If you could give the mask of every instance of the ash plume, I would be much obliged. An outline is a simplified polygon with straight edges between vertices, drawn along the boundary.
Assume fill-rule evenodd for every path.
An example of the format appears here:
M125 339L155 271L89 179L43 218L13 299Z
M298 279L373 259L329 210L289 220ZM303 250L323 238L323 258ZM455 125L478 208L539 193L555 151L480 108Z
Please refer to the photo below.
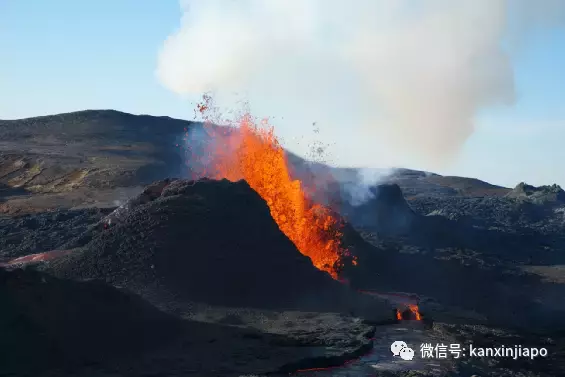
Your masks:
M446 168L474 130L474 118L479 110L491 106L513 104L515 94L512 63L505 48L517 46L532 28L560 25L564 18L565 2L558 0L420 0L358 0L351 2L340 0L185 0L180 2L183 14L180 28L166 39L158 57L157 77L164 86L181 95L197 96L210 91L222 94L239 93L247 98L257 116L285 116L275 124L286 146L304 155L304 147L290 140L303 137L308 126L315 120L322 127L324 136L336 143L331 152L337 165L388 166L410 165L430 170Z

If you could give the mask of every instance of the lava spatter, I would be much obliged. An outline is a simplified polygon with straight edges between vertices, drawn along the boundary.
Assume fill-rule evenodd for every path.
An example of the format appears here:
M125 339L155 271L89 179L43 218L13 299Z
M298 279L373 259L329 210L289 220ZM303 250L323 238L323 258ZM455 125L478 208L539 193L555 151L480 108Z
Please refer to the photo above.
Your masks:
M225 178L231 181L243 179L265 200L270 210L271 215L280 229L296 246L300 252L310 258L315 267L330 274L336 280L338 276L338 271L342 264L342 257L348 253L341 245L341 224L328 208L313 202L307 197L302 182L291 177L289 166L285 152L274 133L274 128L265 121L256 124L250 115L245 115L232 127L219 127L211 124L207 124L207 131L214 141L209 146L206 158L208 163L204 174L210 178L219 179ZM212 97L204 96L204 103L197 106L197 110L206 118L206 113L214 108L210 103Z

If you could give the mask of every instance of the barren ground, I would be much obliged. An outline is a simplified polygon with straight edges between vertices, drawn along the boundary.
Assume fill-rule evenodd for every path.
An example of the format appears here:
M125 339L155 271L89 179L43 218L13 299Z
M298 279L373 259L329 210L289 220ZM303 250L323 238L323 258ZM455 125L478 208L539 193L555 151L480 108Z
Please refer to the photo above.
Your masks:
M329 370L298 372L307 376L428 376L432 375L559 376L565 369L565 305L565 269L564 204L559 190L550 187L537 192L522 184L512 190L469 178L449 177L400 169L388 182L398 184L401 196L376 199L362 208L341 208L355 229L350 241L365 264L350 275L352 289L365 289L383 293L399 291L417 295L422 312L435 321L432 327L419 323L368 323L362 314L259 308L204 303L181 299L160 290L133 290L135 295L170 318L171 323L181 322L186 330L158 345L151 343L148 350L107 363L91 360L73 368L32 373L47 376L188 376L287 375L302 369L336 366L351 358L361 357L343 367ZM186 176L185 153L178 144L186 130L198 125L164 117L135 116L113 111L88 111L15 121L0 121L0 262L5 263L19 257L56 250L82 251L105 232L102 220L118 206L140 193L146 185L158 179ZM418 352L419 343L474 343L484 346L501 344L548 348L548 358L533 361L500 359L419 360L409 363L393 359L386 345L399 336ZM57 326L36 318L24 309L44 304L42 313L51 319L104 302L91 296L90 289L63 279L61 285L86 298L84 303L25 301L22 314L37 334L37 326ZM2 283L2 300L7 303L9 297L25 297L6 282ZM105 283L106 289L131 292L125 281ZM126 323L133 308L116 307ZM12 329L14 318L3 316L2 325ZM35 265L50 275L52 262ZM355 171L339 171L343 177L354 177ZM60 296L42 293L53 300L61 300ZM22 361L23 365L34 365L33 359ZM24 368L12 375L28 375Z

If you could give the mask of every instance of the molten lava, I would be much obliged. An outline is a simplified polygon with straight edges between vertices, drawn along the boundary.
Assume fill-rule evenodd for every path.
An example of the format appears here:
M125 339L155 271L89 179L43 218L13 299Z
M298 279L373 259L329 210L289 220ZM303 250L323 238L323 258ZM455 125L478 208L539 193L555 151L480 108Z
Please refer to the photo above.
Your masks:
M411 304L407 304L405 310L401 312L401 311L397 309L396 312L396 319L399 320L418 320L418 321L422 320L422 317L419 311L419 307L417 305Z
M417 305L415 305L409 304L408 307L410 310L414 315L416 320L420 320L422 319L420 313L419 314L419 309Z
M280 229L296 246L301 253L309 257L315 267L330 274L336 280L338 270L342 266L341 259L347 252L341 246L340 241L341 237L340 224L327 207L312 203L307 197L300 181L292 179L285 152L274 133L274 129L265 122L260 127L254 123L250 116L245 115L233 129L208 125L207 130L214 140L209 147L213 149L208 154L208 171L204 173L210 178L219 179L225 178L231 181L244 179L267 203L272 217ZM203 113L212 107L206 103L198 106L198 111ZM218 129L225 129L221 133ZM204 98L209 101L209 97Z

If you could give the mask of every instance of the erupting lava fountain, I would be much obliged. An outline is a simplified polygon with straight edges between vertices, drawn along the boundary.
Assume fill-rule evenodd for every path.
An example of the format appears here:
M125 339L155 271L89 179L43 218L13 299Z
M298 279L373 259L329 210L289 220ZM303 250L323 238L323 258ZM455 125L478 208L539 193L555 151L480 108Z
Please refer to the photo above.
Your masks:
M198 110L206 121L205 128L213 142L206 145L206 170L202 175L215 179L227 179L231 181L245 180L266 202L273 218L282 232L293 242L301 253L309 257L315 267L330 274L334 279L338 279L338 272L342 264L342 258L349 253L341 244L341 224L328 208L313 202L307 197L302 182L292 178L290 169L284 148L280 144L274 133L274 128L264 121L257 125L247 113L236 124L229 127L219 127L208 121L207 113L211 110L211 97L204 95L204 102L198 105Z

